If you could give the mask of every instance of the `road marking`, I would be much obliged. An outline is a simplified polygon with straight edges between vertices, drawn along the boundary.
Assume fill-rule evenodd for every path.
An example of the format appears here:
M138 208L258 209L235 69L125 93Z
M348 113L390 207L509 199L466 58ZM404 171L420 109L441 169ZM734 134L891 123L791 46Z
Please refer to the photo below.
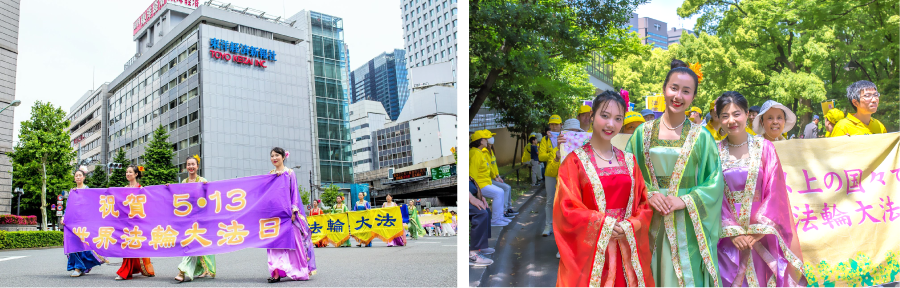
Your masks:
M12 260L22 258L28 257L26 256L11 256L9 257L0 259L0 261Z
M417 241L412 243L429 243L434 244L441 243L443 242L429 242Z
M458 245L441 245L445 247L451 247L449 246L455 247Z

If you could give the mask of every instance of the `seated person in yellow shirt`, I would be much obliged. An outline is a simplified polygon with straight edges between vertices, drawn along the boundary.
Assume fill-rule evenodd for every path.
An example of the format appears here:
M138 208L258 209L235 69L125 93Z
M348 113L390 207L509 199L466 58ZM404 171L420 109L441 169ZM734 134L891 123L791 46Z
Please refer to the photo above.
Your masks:
M838 121L829 137L837 137L841 136L881 134L886 132L883 124L876 119L872 118L872 114L877 112L880 96L874 83L865 80L861 80L850 85L847 89L847 97L851 105L856 109L856 113L847 115L844 119Z

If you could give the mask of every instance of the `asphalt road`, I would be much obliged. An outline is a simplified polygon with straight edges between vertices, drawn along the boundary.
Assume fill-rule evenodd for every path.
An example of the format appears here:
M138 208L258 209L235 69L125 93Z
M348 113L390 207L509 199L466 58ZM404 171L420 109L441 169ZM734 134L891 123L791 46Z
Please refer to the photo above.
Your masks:
M556 280L558 269L557 248L553 235L542 237L545 220L545 204L547 200L543 186L538 189L533 188L517 200L515 206L520 214L513 218L511 223L504 227L492 227L492 237L489 246L495 248L496 252L488 257L493 259L494 263L486 267L469 267L469 286L490 287L551 287L556 286Z
M70 277L71 272L65 270L67 260L61 248L7 251L0 252L0 286L7 287L63 286L90 287L110 287L167 286L192 287L279 286L329 287L342 286L370 287L427 286L457 287L457 237L427 237L408 241L408 247L387 247L381 240L376 240L371 248L350 247L346 248L315 248L318 273L308 281L286 281L270 284L265 281L268 276L266 249L246 249L230 253L217 255L217 275L215 279L195 278L193 282L180 283L174 280L181 258L152 258L156 277L135 276L134 280L114 281L116 271L122 262L122 258L108 258L113 264L96 267L89 273L77 278Z

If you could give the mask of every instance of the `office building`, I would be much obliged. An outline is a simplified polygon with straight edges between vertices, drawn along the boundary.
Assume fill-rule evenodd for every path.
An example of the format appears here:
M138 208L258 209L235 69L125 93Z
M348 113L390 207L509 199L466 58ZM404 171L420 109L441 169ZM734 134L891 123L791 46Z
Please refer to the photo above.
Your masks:
M413 67L429 65L435 63L450 61L457 64L457 28L458 0L402 0L401 5L401 18L403 19L404 39L408 67Z
M75 164L79 166L83 165L87 167L89 172L93 172L100 165L105 167L108 162L106 151L107 141L106 129L104 129L107 115L107 105L104 105L108 90L108 83L105 83L100 86L83 94L75 104L70 109L66 119L70 121L69 129L71 145L76 154L76 160ZM103 168L99 168L101 172L105 173Z
M13 145L12 141L13 137L14 107L8 107L15 99L16 70L18 57L18 51L20 0L0 1L0 108L7 107L0 115L0 214L9 214L12 210L12 165L6 153L11 152Z
M668 49L668 44L667 23L648 17L642 17L638 19L638 32L642 40L642 44L650 44L655 48Z
M667 30L668 40L668 45L679 43L682 35L682 32L685 31L689 34L694 34L696 35L694 31L688 29L674 28Z
M383 128L392 121L391 120L384 108L381 102L366 100L361 100L350 105L350 112L351 138L353 139L352 148L353 169L354 173L360 173L374 170L375 164L373 161L375 159L373 147L372 132Z
M352 91L352 102L355 103L364 100L369 100L381 102L385 110L392 120L396 120L409 96L409 88L405 54L405 50L397 49L389 53L385 52L369 61L353 71L350 75Z

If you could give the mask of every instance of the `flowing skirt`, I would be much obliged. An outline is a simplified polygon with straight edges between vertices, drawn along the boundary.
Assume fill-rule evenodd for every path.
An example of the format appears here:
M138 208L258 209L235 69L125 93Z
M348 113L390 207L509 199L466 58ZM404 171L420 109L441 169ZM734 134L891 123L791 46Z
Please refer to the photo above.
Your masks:
M87 274L94 266L99 266L104 262L99 260L94 256L92 251L83 251L79 252L67 254L68 261L67 262L67 271L71 271L75 269L78 269Z
M192 256L184 257L181 263L178 267L178 270L183 273L186 281L194 280L193 278L206 273L210 275L210 277L215 278L216 272L215 255L209 255L205 256Z
M124 279L132 279L132 275L139 273L145 276L150 277L156 276L150 259L151 258L124 258L120 269L115 273L119 276Z
M294 230L293 233L294 240L297 250L285 249L267 249L268 265L270 276L275 278L288 277L294 280L307 280L316 273L315 258L313 251L314 247L311 240L311 235L300 226L299 222L295 221L292 226ZM306 223L304 218L301 222Z
M401 246L405 246L406 244L406 237L402 235L400 236L395 238L387 244L388 247Z
M455 230L452 228L450 223L441 223L441 235L454 236L456 235Z

